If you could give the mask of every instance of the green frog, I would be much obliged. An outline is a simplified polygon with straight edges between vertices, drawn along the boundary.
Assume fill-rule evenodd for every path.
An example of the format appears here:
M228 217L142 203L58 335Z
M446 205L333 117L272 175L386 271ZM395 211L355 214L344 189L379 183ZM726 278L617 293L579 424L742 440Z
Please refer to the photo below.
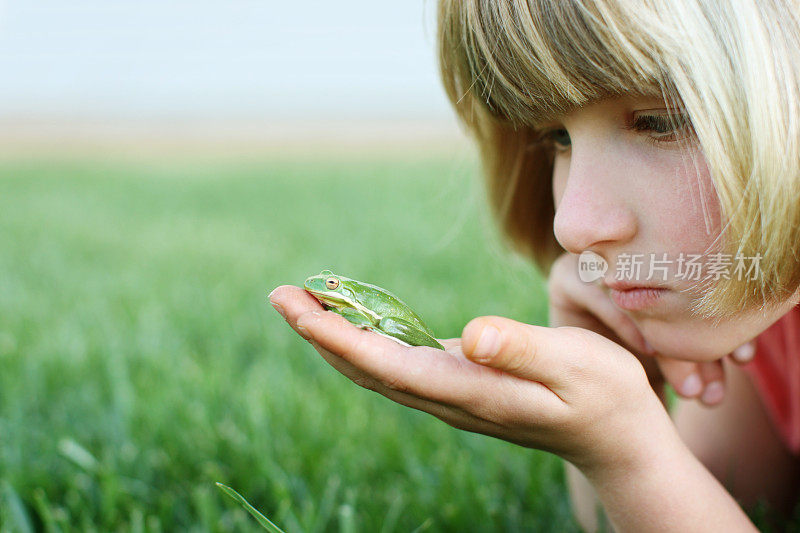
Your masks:
M324 270L318 275L309 277L304 284L304 289L313 296L327 309L341 315L356 326L390 338L407 346L426 346L444 350L443 346L435 339L431 330L410 307L390 292L380 287L335 274L328 270Z

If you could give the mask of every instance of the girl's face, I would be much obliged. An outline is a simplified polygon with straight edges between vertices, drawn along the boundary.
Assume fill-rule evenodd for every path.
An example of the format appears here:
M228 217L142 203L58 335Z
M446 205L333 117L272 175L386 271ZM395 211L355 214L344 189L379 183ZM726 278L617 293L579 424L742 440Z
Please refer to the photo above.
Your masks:
M680 128L682 116L673 111L674 125L662 100L642 97L625 97L600 101L578 109L542 127L544 137L554 148L553 188L555 205L554 234L565 250L577 254L590 250L605 259L609 268L599 280L608 297L634 321L648 342L663 356L696 361L717 359L758 335L792 308L795 299L767 313L753 310L718 323L691 316L691 305L704 288L697 280L714 273L706 255L698 271L691 268L689 260L695 255L718 250L715 241L721 230L719 205L705 160L688 127ZM735 258L717 265L717 272L724 271L730 277L756 275L757 259L744 258L737 275Z

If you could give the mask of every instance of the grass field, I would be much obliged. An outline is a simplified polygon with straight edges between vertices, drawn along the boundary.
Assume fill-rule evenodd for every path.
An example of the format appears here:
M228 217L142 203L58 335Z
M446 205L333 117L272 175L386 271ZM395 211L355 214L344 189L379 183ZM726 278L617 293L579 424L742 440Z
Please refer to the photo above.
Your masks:
M415 158L395 156L194 161L98 158L3 160L0 166L0 523L5 530L152 531L255 531L257 523L214 485L218 481L234 488L285 531L575 531L558 458L452 428L429 415L406 408L355 385L327 365L267 304L266 294L278 284L297 283L325 268L391 288L418 310L440 337L456 336L475 315L498 314L532 323L546 323L545 290L533 267L504 253L486 214L474 161L454 156Z

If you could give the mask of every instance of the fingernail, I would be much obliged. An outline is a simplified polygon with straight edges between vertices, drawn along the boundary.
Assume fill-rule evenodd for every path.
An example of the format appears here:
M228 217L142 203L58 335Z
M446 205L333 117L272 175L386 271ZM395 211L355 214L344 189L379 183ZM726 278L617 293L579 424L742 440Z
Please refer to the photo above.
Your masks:
M698 374L694 373L686 378L681 387L682 394L688 397L693 397L700 393L702 389L702 382Z
M738 362L743 363L750 362L748 361L752 360L755 354L755 347L753 342L749 342L734 350L732 353L733 358Z
M704 403L713 404L717 403L723 399L724 393L724 388L721 382L717 381L713 381L707 385L701 399Z
M270 301L271 299L271 298L274 293L277 289L276 287L275 289L274 289L269 293L268 298Z
M281 305L276 303L270 302L274 309L285 319L286 319L286 315L285 311Z
M500 350L500 332L495 326L485 326L473 351L475 355L487 357L493 356Z

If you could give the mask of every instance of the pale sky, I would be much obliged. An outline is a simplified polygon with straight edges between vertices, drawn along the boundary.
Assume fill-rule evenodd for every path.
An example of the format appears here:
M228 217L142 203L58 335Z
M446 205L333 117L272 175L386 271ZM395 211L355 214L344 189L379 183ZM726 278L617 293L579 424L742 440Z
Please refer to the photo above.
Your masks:
M197 116L255 118L447 118L453 116L437 77L435 52L435 0L325 0L285 1L259 0L0 0L0 116L49 115L119 117Z

